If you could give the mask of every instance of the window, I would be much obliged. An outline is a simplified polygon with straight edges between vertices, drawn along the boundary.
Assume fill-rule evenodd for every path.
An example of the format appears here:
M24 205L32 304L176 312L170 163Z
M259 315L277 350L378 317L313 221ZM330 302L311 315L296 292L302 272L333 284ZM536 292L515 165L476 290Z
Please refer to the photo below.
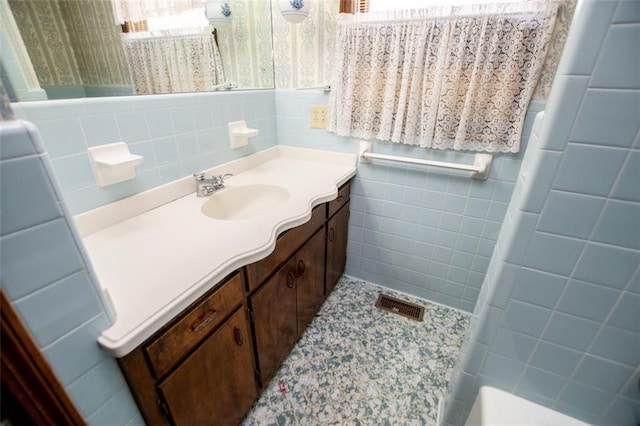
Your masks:
M395 0L391 1L387 0L365 0L368 5L368 10L371 12L393 10L416 9L424 8L434 6L438 6L454 4L459 5L479 4L488 3L502 3L522 1L523 0L454 0L456 1L448 0Z
M195 92L216 90L225 84L224 72L215 31L212 33L207 19L203 0L112 0L116 22L122 24L124 34L121 39L136 94Z
M209 25L208 21L205 15L204 6L198 8L190 9L170 15L150 17L147 19L148 23L148 30L153 31L168 30L184 28L205 27Z
M467 1L409 10L380 10L339 16L338 31L327 129L339 135L368 139L386 140L429 148L497 152L518 152L524 115L542 70L557 13L558 3L509 1L509 5ZM410 0L395 0L407 6ZM376 0L369 0L372 9Z
M115 20L122 25L124 32L152 31L150 32L183 29L193 29L194 34L209 24L205 14L203 2L199 0L112 0Z
M503 3L523 0L435 0L347 0L341 1L340 10L341 13L355 13L356 10L361 13L394 10L417 9L433 6L438 6L450 4L458 4L462 5L488 3Z

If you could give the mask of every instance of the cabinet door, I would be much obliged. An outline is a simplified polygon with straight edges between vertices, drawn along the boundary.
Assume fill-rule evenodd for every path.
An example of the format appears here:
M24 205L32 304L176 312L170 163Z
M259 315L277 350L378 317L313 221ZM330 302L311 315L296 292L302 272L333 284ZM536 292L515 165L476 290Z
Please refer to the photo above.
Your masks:
M325 204L313 208L311 219L307 222L295 228L291 229L278 237L275 250L267 257L246 267L249 290L253 291L279 267L312 235L324 225L326 208Z
M238 309L231 317L172 373L159 385L175 425L237 425L249 410L257 396L257 390L254 377L250 337L243 309Z
M294 256L251 297L251 304L253 312L256 347L260 369L262 386L267 384L281 363L286 357L295 344L297 337L296 302L296 259Z
M348 231L349 211L350 203L346 203L327 223L327 251L326 274L326 292L327 296L331 292L338 280L344 272L346 264L346 254Z
M302 334L304 330L314 317L324 301L324 275L325 253L325 236L322 230L314 235L298 252L296 256L297 280L297 295L298 335Z

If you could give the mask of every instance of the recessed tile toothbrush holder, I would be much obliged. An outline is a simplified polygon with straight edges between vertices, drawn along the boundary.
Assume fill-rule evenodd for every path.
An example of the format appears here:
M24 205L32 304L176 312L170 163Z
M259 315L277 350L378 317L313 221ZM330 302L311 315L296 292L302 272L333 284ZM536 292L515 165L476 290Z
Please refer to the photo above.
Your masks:
M127 180L133 179L136 176L135 167L143 163L143 157L139 155L131 154L127 144L123 142L108 144L89 148L88 151L90 162L99 187L103 187Z
M241 120L242 121L237 121L228 123L228 127L230 140L230 148L233 149L248 145L248 138L254 137L258 135L259 131L258 129L254 129L248 128L245 121Z

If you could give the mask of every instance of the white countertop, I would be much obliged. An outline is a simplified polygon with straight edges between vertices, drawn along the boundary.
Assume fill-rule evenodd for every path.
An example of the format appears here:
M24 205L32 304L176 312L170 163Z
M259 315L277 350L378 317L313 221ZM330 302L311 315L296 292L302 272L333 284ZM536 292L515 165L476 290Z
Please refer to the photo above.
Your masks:
M194 179L190 177L78 216L76 222L98 280L107 291L117 317L114 324L99 336L98 342L115 357L122 357L131 351L230 273L242 266L264 258L274 250L277 236L283 231L307 222L314 206L336 198L338 187L356 174L356 156L344 154L282 146L278 146L207 171L207 175L231 172L235 175L224 180L226 188L258 183L282 186L289 191L289 198L276 208L253 218L238 220L216 220L201 214L201 206L211 198L196 198Z

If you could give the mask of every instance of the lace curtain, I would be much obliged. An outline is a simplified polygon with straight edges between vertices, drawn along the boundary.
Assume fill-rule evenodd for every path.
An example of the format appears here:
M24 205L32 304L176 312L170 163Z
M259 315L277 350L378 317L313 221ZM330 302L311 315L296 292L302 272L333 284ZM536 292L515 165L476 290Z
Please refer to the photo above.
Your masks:
M386 12L339 16L335 64L329 105L328 130L343 136L394 141L430 148L495 152L518 152L525 113L541 72L556 17L557 4L545 2L527 2L443 7L397 12Z
M218 48L212 35L202 35L151 37L127 37L122 40L125 52L129 65L133 83L136 94L150 94L209 91L214 90L224 83L224 79L222 63Z

